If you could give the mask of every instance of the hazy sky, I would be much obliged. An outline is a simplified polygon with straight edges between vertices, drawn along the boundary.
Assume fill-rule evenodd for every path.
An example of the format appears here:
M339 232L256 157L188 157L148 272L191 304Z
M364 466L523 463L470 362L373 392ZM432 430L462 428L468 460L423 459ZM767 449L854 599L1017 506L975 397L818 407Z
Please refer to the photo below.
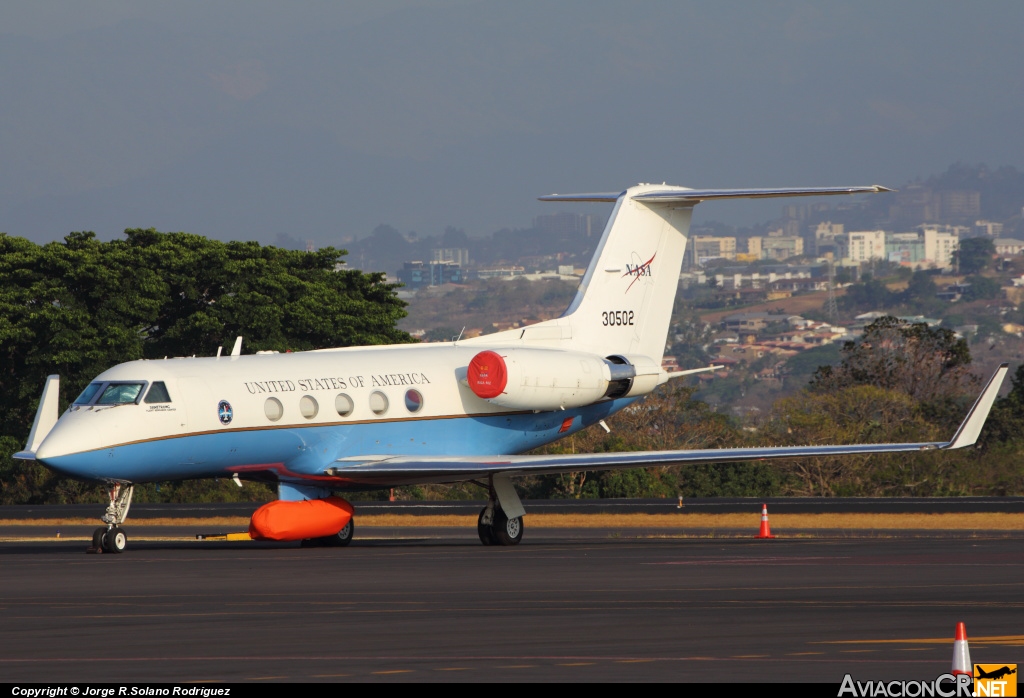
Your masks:
M346 235L364 236L380 222L430 235L452 224L479 236L503 227L525 227L537 213L567 209L534 201L547 192L618 190L638 181L662 181L694 187L877 184L898 186L910 178L941 171L954 161L1024 167L1024 2L1001 2L639 2L448 2L68 1L0 3L0 231L44 241L86 228L109 238L127 227L185 230L226 239L274 240L279 233L327 245ZM696 217L743 224L776 216L780 202L700 205Z

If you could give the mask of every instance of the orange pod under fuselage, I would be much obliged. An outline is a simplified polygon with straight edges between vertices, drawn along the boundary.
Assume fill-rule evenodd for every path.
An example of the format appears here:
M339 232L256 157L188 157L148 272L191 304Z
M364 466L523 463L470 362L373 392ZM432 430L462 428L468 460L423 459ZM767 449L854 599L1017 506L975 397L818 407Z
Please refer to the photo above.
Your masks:
M250 536L256 540L293 541L335 535L347 525L353 514L354 510L350 503L340 497L330 496L323 499L299 501L287 501L279 500L267 503L258 509L252 516L249 528Z

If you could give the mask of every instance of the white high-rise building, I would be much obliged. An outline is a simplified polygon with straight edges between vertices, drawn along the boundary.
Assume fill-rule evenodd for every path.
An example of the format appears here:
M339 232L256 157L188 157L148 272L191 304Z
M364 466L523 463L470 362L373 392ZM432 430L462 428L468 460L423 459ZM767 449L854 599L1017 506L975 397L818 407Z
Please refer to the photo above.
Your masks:
M958 249L959 239L957 235L928 228L925 228L923 232L925 258L939 268L951 268L953 264L953 253Z
M864 262L885 259L886 255L885 242L885 231L881 230L873 231L860 231L844 233L836 238L839 245L841 258L853 262Z

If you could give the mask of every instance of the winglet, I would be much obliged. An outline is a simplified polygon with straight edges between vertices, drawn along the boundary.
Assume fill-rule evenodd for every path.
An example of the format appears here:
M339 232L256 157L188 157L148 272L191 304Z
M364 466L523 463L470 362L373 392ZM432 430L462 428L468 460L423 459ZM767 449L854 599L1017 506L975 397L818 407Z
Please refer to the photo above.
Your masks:
M947 449L956 449L974 445L978 438L992 407L1008 371L1008 364L1004 363L999 366L970 410L951 441L940 448Z

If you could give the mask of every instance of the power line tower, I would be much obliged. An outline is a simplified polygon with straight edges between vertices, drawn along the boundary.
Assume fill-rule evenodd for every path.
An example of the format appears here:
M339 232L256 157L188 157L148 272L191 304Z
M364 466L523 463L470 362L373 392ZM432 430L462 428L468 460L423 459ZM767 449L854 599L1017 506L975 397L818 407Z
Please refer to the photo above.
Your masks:
M825 310L832 323L838 321L838 313L835 295L835 276L833 262L830 258L828 264L828 277L827 298Z

